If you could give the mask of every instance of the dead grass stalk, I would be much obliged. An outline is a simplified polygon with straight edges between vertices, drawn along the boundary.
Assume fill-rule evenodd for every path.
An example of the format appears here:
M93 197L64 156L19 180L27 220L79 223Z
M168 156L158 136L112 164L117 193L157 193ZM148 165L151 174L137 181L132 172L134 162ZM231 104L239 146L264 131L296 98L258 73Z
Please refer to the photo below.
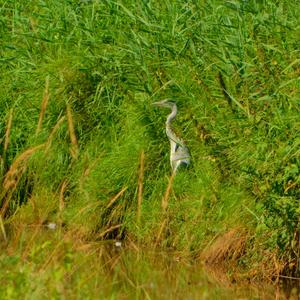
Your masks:
M169 179L167 188L163 198L162 199L161 207L162 207L163 212L165 212L167 210L169 199L170 194L173 182L175 176L175 172L173 172Z
M64 180L61 185L59 193L59 208L58 217L60 226L62 226L62 216L65 205L64 196L66 188L68 184L67 180Z
M4 225L2 216L0 214L0 227L3 237L4 241L7 242L7 236L6 231Z
M13 109L10 109L8 118L7 127L6 125L5 139L3 153L3 155L5 155L7 151L9 145L11 129L12 125L13 113Z
M115 230L116 229L120 228L123 224L119 224L111 226L110 227L99 234L97 235L96 236L97 239L101 239L102 238L109 233Z
M75 132L74 124L71 107L69 103L68 102L66 106L67 118L68 126L70 139L71 141L71 146L70 151L71 155L75 160L78 156L78 145L77 138Z
M217 237L214 241L203 250L200 256L202 260L211 265L218 264L230 260L235 260L241 256L244 252L246 243L248 236L247 232L241 228L234 228Z
M7 172L4 177L3 186L3 191L1 197L2 204L1 211L1 216L4 216L6 211L13 192L16 188L20 179L26 168L28 159L38 150L44 147L45 145L46 144L43 144L30 148L26 150L17 157L12 164Z
M138 197L137 214L137 220L138 224L140 224L141 216L141 210L143 191L143 187L144 169L144 161L145 157L144 154L144 150L142 150L140 157L140 167L138 181Z
M66 188L68 184L67 180L64 180L61 185L59 196L59 211L61 214L63 210L65 205L64 204L64 195Z
M56 132L65 119L65 116L62 116L57 122L55 126L53 128L47 140L45 149L45 153L47 153L49 150L54 136Z
M124 193L127 189L127 187L123 187L125 188L122 188L120 192L119 192L113 197L111 199L106 207L106 209L110 208Z
M45 82L45 88L43 97L41 106L41 110L39 116L38 124L37 126L36 133L37 135L40 131L42 126L42 123L47 106L49 98L49 78L47 75Z

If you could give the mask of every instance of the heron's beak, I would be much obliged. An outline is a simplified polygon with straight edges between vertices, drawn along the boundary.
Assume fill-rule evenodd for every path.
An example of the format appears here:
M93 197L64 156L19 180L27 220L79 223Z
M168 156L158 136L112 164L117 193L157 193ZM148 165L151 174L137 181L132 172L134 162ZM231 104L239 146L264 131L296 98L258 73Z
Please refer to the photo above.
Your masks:
M161 102L156 102L152 103L152 105L162 107L163 106Z

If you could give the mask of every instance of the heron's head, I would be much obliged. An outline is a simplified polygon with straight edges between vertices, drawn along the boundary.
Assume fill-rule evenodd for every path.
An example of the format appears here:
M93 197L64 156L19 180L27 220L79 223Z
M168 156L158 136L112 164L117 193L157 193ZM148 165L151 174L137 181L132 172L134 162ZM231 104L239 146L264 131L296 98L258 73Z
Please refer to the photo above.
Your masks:
M152 103L152 105L154 105L160 107L164 107L172 109L175 105L176 107L176 103L169 100L170 99L167 99L157 102Z

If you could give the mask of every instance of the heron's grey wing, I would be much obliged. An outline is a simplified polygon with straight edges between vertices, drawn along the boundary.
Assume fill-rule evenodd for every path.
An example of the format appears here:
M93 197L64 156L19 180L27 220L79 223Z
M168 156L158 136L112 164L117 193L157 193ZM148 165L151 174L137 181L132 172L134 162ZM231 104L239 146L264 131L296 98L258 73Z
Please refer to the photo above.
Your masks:
M173 171L175 172L179 169L188 167L190 164L191 159L189 151L187 147L183 146L183 147L179 145L177 148L177 151L171 155L171 163Z
M172 161L182 161L189 165L190 162L190 157L191 159L190 153L187 147L183 146L181 146L177 144L176 150L173 154L172 157Z

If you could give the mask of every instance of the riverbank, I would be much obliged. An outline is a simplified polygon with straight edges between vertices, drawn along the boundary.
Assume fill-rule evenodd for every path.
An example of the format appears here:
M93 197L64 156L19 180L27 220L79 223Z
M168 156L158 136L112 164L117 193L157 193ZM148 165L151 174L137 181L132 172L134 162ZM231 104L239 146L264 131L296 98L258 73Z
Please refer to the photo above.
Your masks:
M291 287L286 291L280 286L275 287L265 282L261 283L233 282L228 273L218 267L208 268L198 260L192 260L183 256L178 252L144 249L135 244L128 245L111 241L101 242L88 242L80 240L74 241L74 235L64 234L44 228L37 233L36 227L33 231L34 239L23 241L23 249L14 249L12 245L2 252L0 259L2 271L0 277L1 282L0 293L2 299L43 299L47 298L62 299L182 299L237 299L241 298L250 299L283 299L296 294Z
M93 243L113 240L163 251L177 251L184 257L205 261L210 265L223 265L226 270L235 274L233 280L277 280L282 276L298 277L299 273L299 100L299 64L298 35L300 12L296 1L276 3L272 1L229 2L219 1L175 3L120 1L96 1L90 1L6 3L1 5L1 41L0 118L1 238L10 257L33 257L44 251L50 255L60 248L50 234L35 240L41 229L54 227L75 242ZM155 108L152 103L166 98L173 99L180 110L174 126L191 151L192 163L189 169L180 171L172 179L169 161L169 142L165 135L165 120L169 112ZM22 259L16 267L22 271ZM43 268L44 260L36 266Z

